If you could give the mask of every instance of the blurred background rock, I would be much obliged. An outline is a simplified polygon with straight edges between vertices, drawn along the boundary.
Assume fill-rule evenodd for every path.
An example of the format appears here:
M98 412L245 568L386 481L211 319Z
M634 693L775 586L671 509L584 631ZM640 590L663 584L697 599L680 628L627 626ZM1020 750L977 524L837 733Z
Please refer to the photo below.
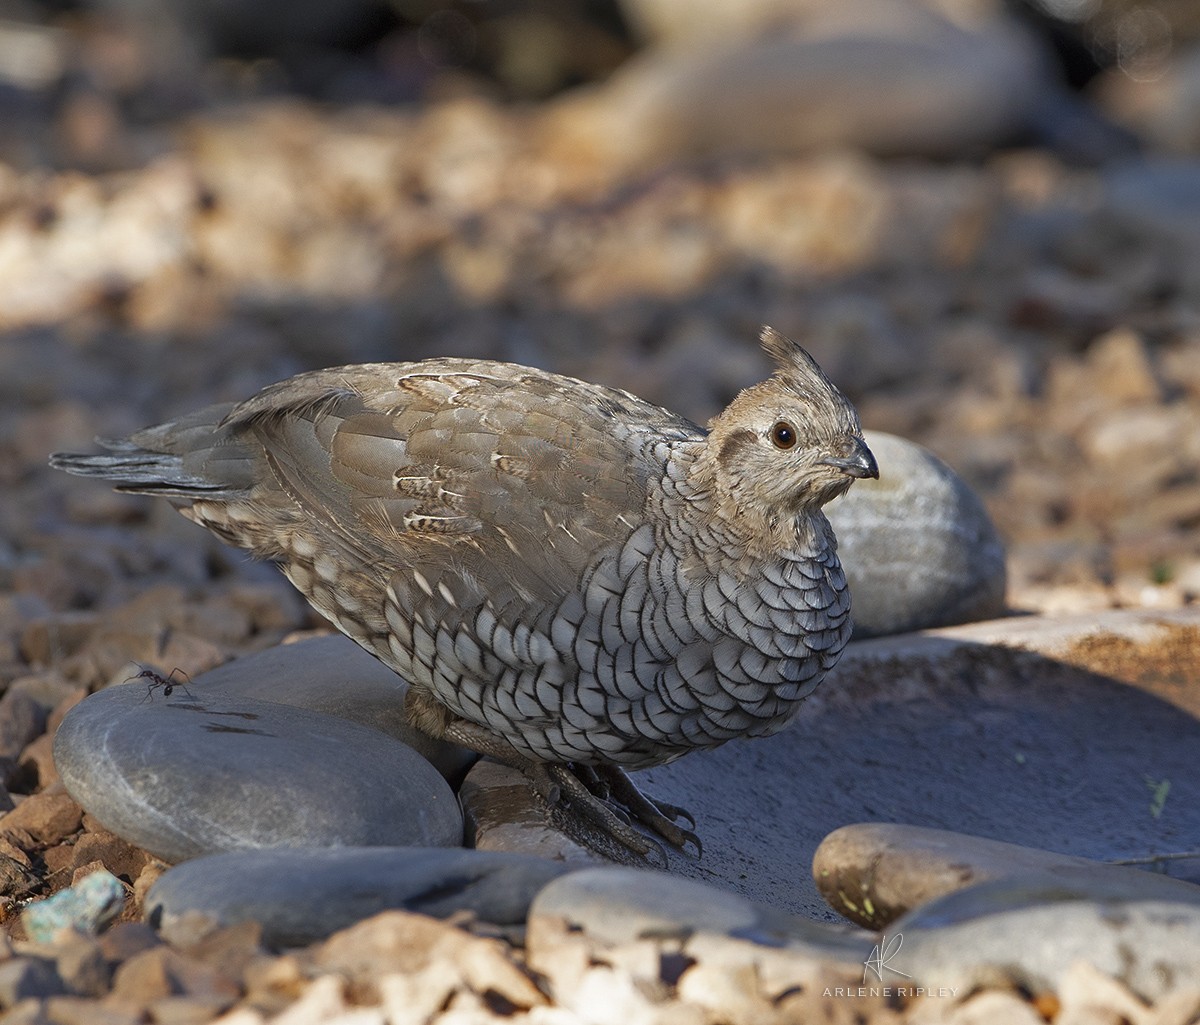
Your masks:
M666 0L324 0L243 4L228 0L9 0L0 6L0 105L6 125L1 154L16 166L77 167L90 170L137 166L170 144L163 134L180 115L250 100L292 95L332 104L414 105L468 94L511 103L541 102L587 84L606 83L622 103L606 98L628 137L593 139L602 150L654 157L737 149L776 153L845 143L881 152L959 155L1049 132L1095 159L1120 145L1096 119L1096 106L1153 144L1187 152L1196 148L1200 15L1188 0L752 0L736 4Z

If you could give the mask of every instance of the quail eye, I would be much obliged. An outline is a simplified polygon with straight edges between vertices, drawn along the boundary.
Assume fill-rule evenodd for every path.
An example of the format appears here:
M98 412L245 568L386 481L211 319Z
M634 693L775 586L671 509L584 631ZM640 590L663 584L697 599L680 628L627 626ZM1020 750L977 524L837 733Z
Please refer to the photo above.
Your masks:
M772 427L770 434L771 442L778 448L784 450L794 447L797 440L796 431L790 423L781 420Z

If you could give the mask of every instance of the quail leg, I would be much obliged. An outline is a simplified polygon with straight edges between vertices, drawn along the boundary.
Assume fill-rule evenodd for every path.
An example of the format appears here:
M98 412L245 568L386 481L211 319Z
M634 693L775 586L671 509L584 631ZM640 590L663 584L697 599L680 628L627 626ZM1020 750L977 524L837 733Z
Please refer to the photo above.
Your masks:
M572 811L617 845L643 859L666 862L665 855L658 843L638 830L632 823L637 822L676 848L682 849L690 842L701 853L701 841L692 830L680 828L672 819L684 817L693 828L696 822L688 812L669 804L654 801L641 794L623 770L615 766L593 766L535 762L518 752L505 740L475 724L453 716L443 707L412 687L406 697L406 711L413 725L425 732L521 769L528 776L536 791L551 808L557 807L564 798Z
M548 804L556 803L555 796L566 798L571 808L621 846L644 858L651 858L652 852L665 867L665 852L654 837L659 838L682 850L690 841L700 856L702 850L701 842L694 832L679 827L671 819L683 815L694 825L690 814L669 804L655 802L641 794L621 769L614 766L592 766L568 764L531 764L525 771ZM633 826L636 820L655 836L647 837Z
M642 794L624 771L616 766L595 766L595 773L608 785L611 796L623 806L634 819L681 850L690 842L695 848L698 856L702 855L702 843L694 831L695 820L687 810L668 803L659 801ZM673 821L680 818L686 819L691 829L683 829Z
M637 829L624 811L591 791L574 768L568 764L530 762L523 768L536 790L553 812L565 810L599 832L599 840L612 842L618 849L633 853L639 861L654 861L666 867L666 856L660 844ZM586 832L582 836L568 823L561 823L574 838L594 847L601 853L612 856L616 853L604 849L605 844L597 845ZM617 860L625 860L618 853Z

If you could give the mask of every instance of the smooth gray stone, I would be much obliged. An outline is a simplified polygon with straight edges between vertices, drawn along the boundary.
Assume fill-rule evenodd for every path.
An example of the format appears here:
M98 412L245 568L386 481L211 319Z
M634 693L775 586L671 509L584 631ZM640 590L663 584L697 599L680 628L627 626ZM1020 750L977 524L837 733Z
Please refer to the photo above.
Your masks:
M195 936L199 915L205 931L250 920L262 923L264 941L277 946L303 946L383 910L402 909L442 918L467 909L483 921L498 925L523 924L535 893L569 868L547 859L462 849L454 850L406 847L357 848L239 851L195 859L168 871L155 883L145 902L145 919L171 941Z
M879 480L858 480L848 493L825 508L838 539L840 556L850 585L856 639L995 618L1004 614L1006 577L1004 546L981 501L955 472L922 446L888 434L868 430L864 435L881 469Z
M1082 961L1121 981L1146 1001L1157 1001L1182 983L1195 981L1196 966L1200 963L1200 902L1121 898L1116 886L1111 896L1096 896L1094 879L1077 886L1063 880L1013 878L985 883L946 896L896 920L885 935L903 939L887 967L909 974L913 984L931 987L959 987L963 989L1016 982L1033 992L1056 991L1074 962Z
M861 965L873 943L872 934L797 917L713 886L652 870L622 867L596 867L571 872L551 882L535 898L529 911L529 927L534 932L540 919L563 919L571 930L580 929L600 948L617 946L649 937L686 939L698 933L722 935L777 949L784 948L815 961L838 962Z
M813 880L831 908L855 923L873 929L885 928L895 919L949 893L997 879L1013 878L1061 885L1091 897L1179 901L1200 904L1200 886L1157 873L954 832L902 824L866 823L844 826L824 838L813 859Z
M177 688L169 699L159 691L149 694L140 682L109 687L83 700L66 715L55 738L54 756L68 793L110 830L170 863L233 849L284 846L458 846L461 842L463 821L454 795L441 775L416 752L384 733L337 718L273 703L203 695L197 687Z
M741 33L724 17L703 45L667 45L648 48L627 62L600 87L581 92L584 98L596 94L597 114L568 95L568 108L580 132L605 130L621 154L644 166L698 154L783 153L855 149L877 154L943 156L971 153L1005 142L1035 123L1045 95L1060 91L1036 42L1015 21L1002 17L979 19L970 26L954 23L926 6L894 0L858 0L811 5L802 15L789 16L779 5ZM706 20L691 16L691 4L680 17L703 26Z
M198 697L244 698L276 702L335 716L375 728L402 741L425 757L455 786L479 756L463 748L434 739L410 726L403 709L408 683L344 635L336 634L305 639L265 650L232 661L197 677L187 687Z

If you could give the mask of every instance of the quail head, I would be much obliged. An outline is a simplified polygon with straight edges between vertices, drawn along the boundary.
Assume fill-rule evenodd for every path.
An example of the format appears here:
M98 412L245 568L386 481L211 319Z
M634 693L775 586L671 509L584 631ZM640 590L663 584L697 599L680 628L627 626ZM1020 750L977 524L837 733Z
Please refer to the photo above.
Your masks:
M629 823L631 817L676 846L699 840L676 822L686 812L642 796L624 773L739 738L769 735L785 726L838 658L850 635L850 601L832 530L820 508L860 478L879 476L853 407L802 348L769 328L761 338L777 369L769 379L744 390L705 429L631 394L521 366L464 359L350 366L300 374L237 404L212 407L104 444L104 455L53 455L60 470L115 480L118 490L159 495L227 542L277 563L321 615L409 682L406 712L418 728L522 767L549 800L561 799L634 853L648 855L656 845Z

